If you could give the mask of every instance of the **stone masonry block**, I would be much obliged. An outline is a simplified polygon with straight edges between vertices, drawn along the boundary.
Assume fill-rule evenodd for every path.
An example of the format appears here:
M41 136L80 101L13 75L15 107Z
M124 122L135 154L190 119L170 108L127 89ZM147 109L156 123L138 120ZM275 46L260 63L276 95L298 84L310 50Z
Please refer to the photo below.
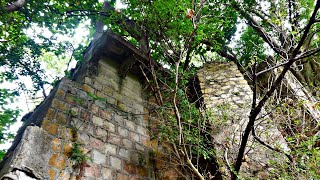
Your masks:
M73 95L67 94L65 100L66 102L72 105L76 105L76 100L75 102L76 97Z
M65 170L62 172L61 172L58 179L67 180L75 180L71 178L71 173Z
M116 155L117 151L117 146L113 144L107 143L105 145L105 153L107 154L111 154Z
M116 99L112 97L108 97L107 99L107 103L115 105L117 102L117 100Z
M68 158L71 154L73 149L73 145L70 141L69 143L64 144L63 150L64 156L65 154Z
M114 169L121 170L122 168L122 162L120 158L119 160L119 158L114 156L110 156L110 164Z
M52 120L53 120L54 117L56 112L55 109L51 108L49 108L46 115L45 119Z
M94 104L91 104L90 108L90 112L96 115L98 115L99 111L100 108L98 108L100 107Z
M105 109L106 107L106 103L104 101L100 100L95 100L94 104L100 107L101 108Z
M97 90L101 91L103 87L101 84L95 81L94 83L93 81L93 88L95 88Z
M93 124L89 123L81 122L81 123L78 129L79 131L83 131L87 133L92 136L94 135L95 126Z
M112 118L112 112L108 110L102 109L100 109L100 112L99 110L101 118L109 120L113 119Z
M124 111L127 111L127 106L123 103L120 101L117 102L117 106L120 110Z
M54 99L52 103L52 107L55 108L56 108L62 111L67 111L69 109L69 105L66 103L60 100L56 99Z
M86 84L83 84L82 88L85 92L94 94L95 93L95 89L90 86Z
M102 168L101 173L102 173L102 177L107 180L108 180L111 179L109 180L113 179L114 175L113 177L113 173L111 169L109 168Z
M141 126L137 126L137 131L135 131L141 135L144 135L145 137L146 133L146 128L145 128Z
M128 139L123 139L122 142L123 146L128 149L132 148L133 143L131 143L133 142Z
M52 169L49 169L48 171L49 179L51 180L55 180L56 178L56 174L57 174L56 170Z
M119 152L119 156L123 158L129 159L130 155L130 151L126 149L120 148Z
M86 121L90 121L91 114L90 113L90 112L81 108L80 114L80 118Z
M118 114L114 114L114 120L117 124L122 125L124 125L125 121L125 119L124 121L125 116L122 116Z
M101 177L101 166L100 166L96 164L93 164L89 166L84 168L84 175L87 177L91 177L93 178L97 177Z
M73 131L71 128L67 128L66 126L62 126L60 129L59 134L59 136L61 139L69 141L70 139L70 141L74 140L74 136Z
M108 142L118 145L120 145L121 141L121 137L120 139L119 135L113 133L109 133L108 140Z
M112 96L112 94L114 90L114 89L111 88L107 86L103 86L102 90L106 95L111 96Z
M66 125L67 124L68 116L68 115L60 111L58 111L56 117L56 121L61 125Z
M84 79L84 83L90 85L92 85L92 79L88 77L85 77Z
M83 132L79 132L78 130L77 135L78 139L80 142L81 143L86 144L90 142L90 138L89 135Z
M63 154L59 154L55 153L57 154L53 154L49 160L49 165L58 169L61 170L65 167L67 156L66 156Z
M80 112L80 111L79 107L75 106L71 106L71 110L72 111L68 112L70 116L71 115L72 117L76 117L79 116Z
M107 129L108 131L112 132L116 132L116 126L110 122L106 121L103 122L103 127Z
M108 131L107 130L103 128L97 127L95 131L96 133L96 137L102 140L102 141L106 141L108 136Z
M123 95L115 91L114 93L113 91L113 96L116 100L121 101L122 101Z
M59 126L58 124L51 121L45 119L42 123L41 127L48 132L48 133L53 135L57 135L58 130Z
M93 148L100 150L102 152L104 151L105 145L104 147L104 142L100 140L93 137L90 137L90 146Z
M118 128L118 132L120 136L124 137L128 137L129 133L129 131L127 129L120 126Z
M125 124L127 128L133 131L137 130L136 129L136 126L134 122L130 121L126 121Z
M60 99L64 99L65 93L65 91L61 89L58 89L55 95L56 98Z
M95 115L93 115L92 120L93 123L99 126L103 126L104 122L105 121L101 118Z
M89 96L88 97L88 92L82 91L83 90L78 90L77 92L77 96L78 98L86 100L86 101L91 100L93 99Z
M117 180L128 180L128 175L122 174L123 173L118 173L117 176Z
M52 150L55 152L60 152L62 148L61 149L62 143L61 142L58 138L54 138L51 143L52 143Z
M133 140L135 142L139 142L140 138L139 139L139 134L138 134L134 132L130 132L129 136L131 140Z
M136 150L140 151L144 151L145 149L145 147L138 143L135 143L135 146Z
M108 97L109 99L109 96L105 94L105 93L101 91L97 91L96 94L97 97L101 99L105 99L105 101Z
M105 165L107 161L106 155L96 150L93 150L92 153L92 159L94 163L98 164Z

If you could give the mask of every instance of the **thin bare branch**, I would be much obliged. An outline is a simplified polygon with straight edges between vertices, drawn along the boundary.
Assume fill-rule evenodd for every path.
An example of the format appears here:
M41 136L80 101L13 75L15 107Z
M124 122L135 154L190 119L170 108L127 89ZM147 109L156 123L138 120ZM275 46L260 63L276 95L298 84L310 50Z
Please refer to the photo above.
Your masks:
M293 160L291 156L289 156L291 155L284 152L277 148L274 148L265 142L260 139L256 134L255 132L255 128L253 126L252 130L252 134L255 140L256 140L261 144L271 150L285 155L292 163L293 161Z
M285 54L282 50L282 49L275 40L271 37L267 33L264 29L264 28L260 26L258 22L246 11L242 9L238 3L234 2L233 5L234 8L247 20L249 24L259 35L276 53L282 56L285 56Z
M295 57L299 52L301 48L304 43L304 42L308 36L310 30L312 25L316 22L316 16L318 11L320 7L320 0L317 0L316 3L314 10L308 22L308 23L304 29L305 29L303 34L298 44L294 50L293 51L293 55L292 55L295 59Z
M286 65L288 62L287 61L282 63L281 63L267 69L261 71L257 73L257 77L258 76L262 74L270 71L282 66Z
M320 48L315 48L313 49L312 49L302 54L294 59L295 61L298 60L310 57L311 56L315 55L320 52Z

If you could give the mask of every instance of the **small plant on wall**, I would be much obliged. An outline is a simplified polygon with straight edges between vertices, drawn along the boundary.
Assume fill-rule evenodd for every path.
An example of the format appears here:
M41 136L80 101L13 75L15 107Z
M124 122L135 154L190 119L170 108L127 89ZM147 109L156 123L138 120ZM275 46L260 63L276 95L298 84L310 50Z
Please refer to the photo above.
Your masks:
M73 135L75 140L73 143L73 147L71 153L70 158L72 161L72 165L73 169L78 170L79 170L77 175L76 176L77 180L78 179L83 175L84 168L89 166L88 165L87 162L90 161L91 161L91 159L88 154L91 151L85 152L82 148L80 142L78 142L77 137L77 129L75 128L73 128Z

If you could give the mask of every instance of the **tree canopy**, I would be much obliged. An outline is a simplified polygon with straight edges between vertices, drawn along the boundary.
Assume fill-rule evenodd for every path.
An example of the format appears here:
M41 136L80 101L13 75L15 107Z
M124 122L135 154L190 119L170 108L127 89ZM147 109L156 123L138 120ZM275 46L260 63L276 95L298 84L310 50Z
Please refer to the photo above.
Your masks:
M319 74L320 70L319 49L319 17L318 12L320 5L319 0L187 0L123 0L124 8L118 9L115 0L105 1L85 0L80 2L72 0L62 1L58 0L48 1L30 1L20 0L14 1L0 0L0 80L18 82L22 90L27 90L34 93L40 91L46 96L45 86L51 83L45 76L45 70L42 63L50 63L48 53L52 53L65 64L72 58L79 62L82 62L82 52L90 40L101 31L108 29L121 35L148 54L150 58L169 68L173 74L172 78L174 94L172 102L175 107L182 105L177 100L176 93L180 99L179 90L187 84L188 78L180 78L184 75L189 76L188 71L193 70L195 66L207 61L234 61L255 87L262 73L269 73L277 69L282 69L276 80L271 85L261 84L261 101L253 102L250 120L253 124L261 109L280 84L285 74L289 71L315 96L319 96L320 82ZM18 111L10 110L5 105L12 96L17 95L19 91L0 87L0 119L1 127L7 128L16 120ZM91 25L87 26L91 33L84 43L74 44L59 38L61 34L65 36L74 37L77 26L89 21ZM234 165L235 172L239 171L246 143L243 139L238 158ZM31 78L33 83L33 89L26 89L21 79L23 75ZM246 130L244 140L248 137L251 131L251 123ZM181 120L178 109L174 109L177 120ZM0 142L6 139L0 132ZM66 52L70 52L73 57L67 57ZM160 104L164 104L163 99L159 98ZM261 69L260 73L255 71L257 67ZM1 133L5 131L0 128Z

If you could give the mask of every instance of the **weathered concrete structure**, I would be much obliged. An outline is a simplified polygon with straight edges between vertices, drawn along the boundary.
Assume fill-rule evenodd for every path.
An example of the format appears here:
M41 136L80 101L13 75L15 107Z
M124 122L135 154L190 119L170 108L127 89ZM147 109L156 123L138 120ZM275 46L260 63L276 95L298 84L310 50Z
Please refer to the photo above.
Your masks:
M156 173L160 166L155 162L154 157L150 157L150 151L158 148L157 142L150 142L148 104L146 100L143 78L139 71L133 68L136 61L132 61L132 56L142 62L147 60L145 55L122 38L111 33L106 33L89 48L85 55L85 62L74 71L72 80L65 78L61 80L48 97L34 112L19 131L15 140L1 165L0 177L5 177L9 179L75 179L79 178L88 179L117 179L121 180L134 179L177 179L178 175L172 171L162 174ZM226 153L231 164L235 154L231 149L236 151L242 131L246 122L252 96L251 89L233 64L206 65L198 74L203 95L206 106L213 109L222 104L228 104L228 110L240 116L230 116L229 121L213 126L217 127L214 139L219 158L223 159ZM265 167L267 156L272 155L259 145L258 151L248 151L248 157L262 162L262 165L248 159L247 164L243 166L243 172L252 175L253 171L260 173L260 169ZM256 130L262 133L264 128L272 129L273 133L272 138L261 136L267 140L278 141L281 145L286 144L274 125L266 123L268 125L259 125ZM84 163L75 159L79 158L84 160L87 156L91 159ZM78 145L82 152L77 154L74 148ZM235 137L232 141L225 137Z

